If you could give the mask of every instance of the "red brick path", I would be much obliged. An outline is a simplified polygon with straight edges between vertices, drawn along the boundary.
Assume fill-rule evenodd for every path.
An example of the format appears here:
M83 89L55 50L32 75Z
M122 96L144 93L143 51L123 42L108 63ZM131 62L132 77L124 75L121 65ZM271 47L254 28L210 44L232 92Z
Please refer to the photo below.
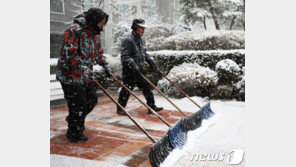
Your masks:
M65 119L68 112L68 107L63 107L50 110L51 117L50 126L51 135L50 146L50 153L55 154L82 158L91 160L104 161L109 160L119 162L127 166L151 166L148 155L151 147L153 146L150 139L144 135L144 133L137 128L128 117L116 115L116 105L106 97L104 98L99 98L98 104L92 112L88 115L85 123L86 127L85 134L90 139L84 143L70 143L65 136L67 125ZM127 108L128 111L142 127L146 129L151 136L156 140L160 139L168 129L168 127L160 121L157 117L147 114L147 109L143 106L134 98L130 98ZM170 123L173 124L182 116L179 112L163 110L158 113L164 118ZM118 96L114 96L114 98L118 98Z

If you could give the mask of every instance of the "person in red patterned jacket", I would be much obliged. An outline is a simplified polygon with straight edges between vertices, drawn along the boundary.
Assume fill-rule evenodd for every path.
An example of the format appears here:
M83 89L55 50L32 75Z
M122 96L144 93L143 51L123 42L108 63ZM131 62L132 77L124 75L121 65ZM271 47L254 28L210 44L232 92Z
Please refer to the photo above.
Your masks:
M99 8L91 8L86 12L75 17L73 22L66 30L64 34L64 41L57 64L57 80L60 81L69 110L69 114L66 118L68 125L66 136L70 141L77 142L86 142L88 139L83 132L85 128L84 124L86 116L92 111L98 100L94 80L93 69L93 65L96 64L103 66L108 76L112 73L103 55L103 49L101 48L100 37L100 32L102 31L108 20L109 15Z

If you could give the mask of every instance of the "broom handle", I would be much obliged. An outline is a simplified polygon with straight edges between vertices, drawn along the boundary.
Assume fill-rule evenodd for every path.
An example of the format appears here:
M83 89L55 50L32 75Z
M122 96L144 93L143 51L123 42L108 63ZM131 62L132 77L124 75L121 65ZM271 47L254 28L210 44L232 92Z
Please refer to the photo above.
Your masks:
M129 89L114 76L111 74L111 77L116 81L131 94L139 101L145 106L156 116L169 127L171 127L171 125L158 114L154 110L141 100Z
M194 101L183 91L175 84L169 79L158 69L155 69L164 77L174 86L185 96L192 102L197 106L200 108L202 108Z
M156 141L150 136L148 132L139 125L131 116L116 100L104 89L102 85L100 85L96 80L95 82L106 95L120 108L135 124L139 129L143 131L148 138L154 143L156 143Z
M140 73L143 78L153 87L167 100L180 112L186 117L188 116L183 112L182 112L180 108L179 108L169 99L159 90L156 86L152 83L141 73Z

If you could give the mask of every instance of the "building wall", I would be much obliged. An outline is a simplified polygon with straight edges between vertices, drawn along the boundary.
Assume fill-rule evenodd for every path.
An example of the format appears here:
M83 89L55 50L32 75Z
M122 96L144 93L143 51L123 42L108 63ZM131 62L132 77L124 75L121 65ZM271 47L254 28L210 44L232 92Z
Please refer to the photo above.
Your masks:
M63 33L67 27L68 26L73 22L73 17L82 12L81 0L54 0L56 1L50 0L53 2L62 2L62 12L53 12L53 9L51 9L50 16L50 58L57 58L59 54L60 50L63 40Z
M53 58L59 57L58 56L63 39L63 33L69 24L73 23L73 17L83 12L83 5L82 0L50 0L53 1L61 1L63 4L63 13L52 12L51 10L50 17L50 44L51 50L50 57ZM136 18L142 18L145 14L145 10L155 10L162 16L164 16L162 21L165 23L175 24L174 13L179 11L176 9L174 9L174 0L153 0L155 1L153 5L149 4L149 0L115 0L119 4L128 4L134 6L136 6L137 10L136 14L133 16ZM104 33L102 35L102 42L105 53L110 54L112 53L113 39L112 31L117 25L117 23L113 22L112 8L110 4L112 4L112 0L105 0L101 6L105 12L109 14L109 19L108 23L104 29ZM99 0L94 0L90 6L96 6ZM129 23L132 24L132 18L130 18Z

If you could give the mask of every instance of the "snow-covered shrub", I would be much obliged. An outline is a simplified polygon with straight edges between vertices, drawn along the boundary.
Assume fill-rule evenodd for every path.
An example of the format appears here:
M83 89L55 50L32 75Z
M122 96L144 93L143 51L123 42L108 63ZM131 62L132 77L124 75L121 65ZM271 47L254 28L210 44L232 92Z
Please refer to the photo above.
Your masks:
M112 47L112 55L114 56L118 55L121 51L121 45L122 39L126 36L131 33L131 31L130 26L129 26L125 23L119 23L118 26L117 25L114 32L113 39L114 43Z
M154 58L154 60L158 62L159 66L160 69L166 74L174 67L183 64L184 62L189 63L193 63L195 62L201 65L201 66L208 67L213 70L215 70L215 67L217 63L221 60L228 59L230 59L237 63L240 67L243 67L245 63L245 51L243 50L235 50L223 51L219 50L207 51L172 51L164 50L162 51L158 51L148 52L148 54Z
M241 80L233 85L234 87L234 94L237 100L240 100L245 101L245 78L244 76Z
M233 88L231 84L224 84L222 85L218 85L214 88L212 90L210 96L211 99L233 99Z
M178 26L167 24L159 24L157 25L152 25L147 28L145 32L146 46L148 51L153 51L162 49L159 47L162 46L165 40L165 39L178 33L186 31L184 28Z
M221 30L219 31L188 31L179 33L175 35L169 37L162 42L157 48L159 50L223 50L240 49L244 49L245 47L245 32L243 31L229 31Z
M217 72L219 79L219 83L227 84L229 83L233 83L237 81L238 81L241 71L240 67L232 60L228 59L227 59L219 61L216 65L215 70Z
M209 92L209 88L217 84L218 80L218 78L216 72L206 67L201 66L196 63L183 63L183 64L175 67L171 70L167 76L169 79L177 85L184 91L188 94L192 96L197 95L203 96L207 96ZM168 95L174 97L183 97L183 95L172 85L164 78L158 82L158 88L164 92Z
M93 69L95 78L99 83L105 86L116 86L117 84L110 78L112 77L107 77L107 76L104 69L101 67L103 66L95 65ZM116 56L116 57L106 54L103 55L106 57L106 60L111 69L114 76L118 78L121 78L122 71L122 67L120 59L120 55Z

